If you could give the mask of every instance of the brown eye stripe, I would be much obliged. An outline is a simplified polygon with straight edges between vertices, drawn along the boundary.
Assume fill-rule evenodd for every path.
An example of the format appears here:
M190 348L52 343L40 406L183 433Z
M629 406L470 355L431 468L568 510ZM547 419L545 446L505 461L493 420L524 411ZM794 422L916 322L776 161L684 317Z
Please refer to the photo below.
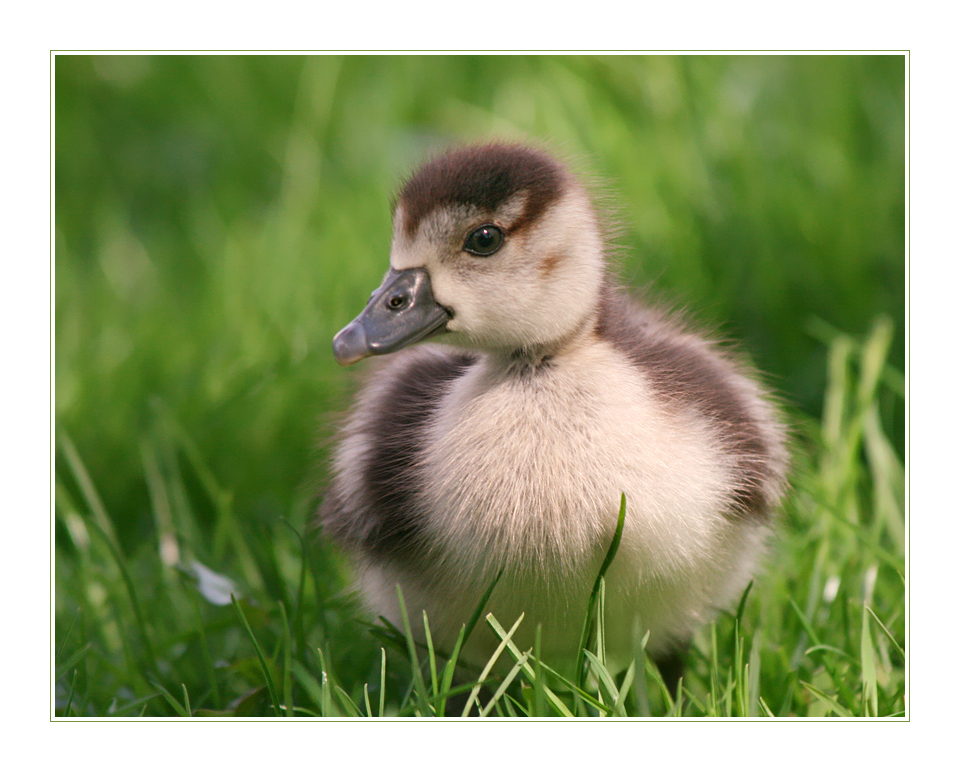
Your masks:
M441 206L470 206L493 212L521 190L527 193L524 211L511 226L512 232L540 215L544 208L561 195L565 173L555 160L534 149L520 146L494 144L465 148L431 159L409 178L401 190L397 203L404 211L404 227L408 235L413 235L423 218Z

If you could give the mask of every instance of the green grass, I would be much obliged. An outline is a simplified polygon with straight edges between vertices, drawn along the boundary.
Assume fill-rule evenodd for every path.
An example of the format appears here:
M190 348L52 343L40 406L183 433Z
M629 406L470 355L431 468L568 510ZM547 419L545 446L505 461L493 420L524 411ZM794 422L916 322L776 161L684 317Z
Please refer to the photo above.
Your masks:
M786 400L797 440L792 486L768 566L739 605L702 631L690 652L680 700L672 703L641 651L625 674L604 669L602 616L592 615L579 683L564 682L538 654L514 649L507 636L515 620L475 619L502 631L501 667L478 696L489 715L903 716L905 703L903 59L899 57L163 57L106 59L69 56L56 59L56 192L55 705L56 716L287 716L430 715L444 710L456 683L444 654L385 627L371 630L349 596L346 564L309 527L325 467L333 414L347 405L355 377L332 364L331 336L362 304L386 265L394 181L440 139L499 135L545 138L603 179L620 211L625 278L638 285L648 281L744 345ZM603 584L597 581L595 609L603 609Z
M452 662L402 631L380 628L367 637L348 600L336 591L315 548L283 520L256 539L234 521L223 538L233 575L224 589L201 584L184 536L199 529L173 457L191 458L191 451L174 440L164 470L151 471L157 526L152 539L136 554L122 555L109 518L68 438L64 437L65 475L83 491L77 500L61 488L57 516L68 535L58 547L57 596L65 611L57 640L57 715L188 715L255 715L333 716L442 715L452 687ZM577 685L564 680L532 651L518 652L497 619L474 620L494 627L504 639L503 661L516 663L503 681L486 682L492 695L481 707L492 715L903 716L905 709L905 644L903 474L893 447L880 428L877 411L891 326L880 322L865 343L838 336L830 348L831 378L823 424L800 427L804 447L772 567L746 594L739 608L705 629L691 651L681 697L674 703L663 689L657 671L641 654L625 674L608 673L603 664L601 612L587 620L600 634L586 635L585 676ZM603 584L598 576L592 608L602 610ZM224 497L213 483L209 495Z

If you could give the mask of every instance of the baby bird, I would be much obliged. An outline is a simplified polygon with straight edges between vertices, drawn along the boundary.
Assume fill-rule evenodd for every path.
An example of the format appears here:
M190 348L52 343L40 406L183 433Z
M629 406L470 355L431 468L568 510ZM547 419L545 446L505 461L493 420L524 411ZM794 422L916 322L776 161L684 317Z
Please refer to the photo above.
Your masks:
M739 598L756 570L784 489L787 458L784 430L764 390L730 356L667 315L632 301L612 277L598 215L584 187L566 167L538 148L497 143L460 148L429 160L403 184L395 206L389 271L361 314L334 337L334 355L345 366L372 355L389 355L370 372L339 438L333 458L333 476L320 510L321 526L354 559L360 593L370 610L401 627L396 585L401 587L414 633L423 636L421 609L427 612L433 642L448 652L498 573L502 575L485 607L506 627L525 614L513 639L522 651L532 647L537 626L542 626L541 657L553 667L576 660L590 592L615 533L622 493L627 501L620 547L606 574L605 632L608 661L624 666L634 655L641 636L650 633L646 648L675 684L679 656L699 626ZM483 665L500 641L481 623L463 650L463 659Z

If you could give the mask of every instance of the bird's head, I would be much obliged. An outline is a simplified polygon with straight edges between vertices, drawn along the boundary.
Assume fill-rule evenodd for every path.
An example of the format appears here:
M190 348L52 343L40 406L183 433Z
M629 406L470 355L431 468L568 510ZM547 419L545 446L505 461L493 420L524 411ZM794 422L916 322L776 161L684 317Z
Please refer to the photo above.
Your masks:
M442 335L445 342L482 351L531 350L555 345L577 332L594 309L604 276L603 241L592 204L582 186L563 166L542 151L519 145L491 144L458 149L428 161L405 182L395 203L390 268L380 287L372 294L364 311L334 338L334 352L340 364L350 364L372 354L390 353L425 338Z

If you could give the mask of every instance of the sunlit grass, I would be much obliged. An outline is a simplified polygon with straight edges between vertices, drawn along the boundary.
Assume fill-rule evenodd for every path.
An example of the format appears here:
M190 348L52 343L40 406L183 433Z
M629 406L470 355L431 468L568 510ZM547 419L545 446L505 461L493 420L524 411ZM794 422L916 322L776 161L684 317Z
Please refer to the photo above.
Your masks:
M737 609L725 612L695 640L677 701L666 692L638 637L637 658L623 674L606 672L602 614L592 613L577 681L563 681L539 650L517 651L508 634L515 620L475 617L505 642L472 707L489 715L903 716L906 657L903 315L903 60L897 57L163 57L105 59L56 57L56 298L55 713L62 716L398 716L444 714L476 685L448 664L459 657L381 626L371 631L349 594L346 565L309 527L326 466L326 443L353 390L354 374L337 369L329 353L332 334L357 311L385 269L395 180L439 143L490 135L543 139L600 180L621 224L622 276L633 286L649 283L743 345L785 398L796 441L793 485L768 565ZM595 609L602 612L605 588L597 583Z
M227 586L245 587L227 601L189 569L193 552L165 547L166 532L158 528L151 543L133 555L122 555L109 532L109 519L90 481L78 483L85 491L83 500L61 499L57 515L69 535L57 549L72 551L58 577L58 596L73 615L57 643L58 713L62 715L132 715L443 716L449 698L469 692L463 711L500 716L903 716L905 709L905 620L902 486L874 456L895 464L891 443L867 417L876 410L879 362L885 360L889 329L883 320L865 342L839 337L831 347L833 366L824 424L803 429L801 463L771 567L746 593L738 609L722 615L695 640L678 698L674 700L640 647L635 661L622 673L608 672L604 652L604 582L598 576L584 628L584 650L576 683L560 674L534 650L520 651L511 640L513 624L476 613L452 652L436 652L430 639L414 641L404 609L404 630L383 627L367 636L351 605L318 573L311 547L283 522L260 534L237 524L246 560L229 551L221 562L233 573ZM470 681L454 680L461 644L476 624L488 624L502 638L502 648ZM170 501L181 500L180 522L191 532L189 505L171 480L160 480ZM84 478L84 468L67 438L62 438L72 477Z

